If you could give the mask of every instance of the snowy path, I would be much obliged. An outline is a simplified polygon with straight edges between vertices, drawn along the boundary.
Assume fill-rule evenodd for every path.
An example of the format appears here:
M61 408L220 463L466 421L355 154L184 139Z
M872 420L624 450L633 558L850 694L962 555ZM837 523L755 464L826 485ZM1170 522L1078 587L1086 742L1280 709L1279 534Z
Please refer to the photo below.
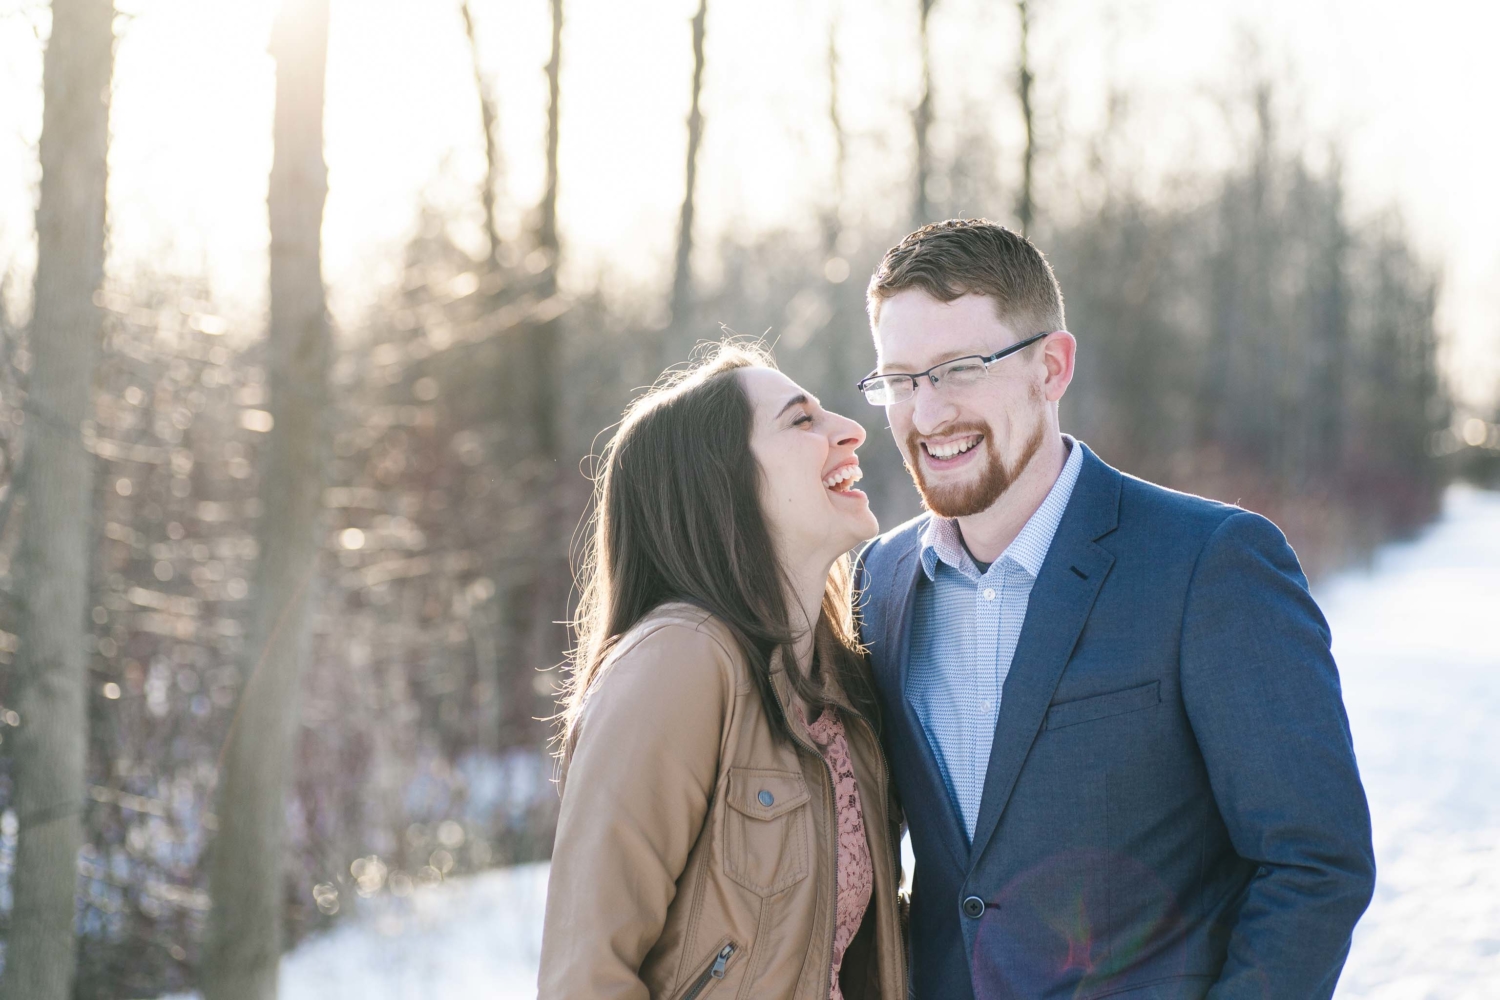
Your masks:
M279 1000L534 1000L548 866L537 864L487 872L479 876L421 890L401 901L386 896L358 919L303 944L282 960Z
M1355 741L1374 816L1380 874L1377 895L1358 931L1336 1000L1493 1000L1500 995L1500 495L1457 487L1449 494L1443 519L1412 542L1385 547L1369 569L1329 578L1316 591L1332 626ZM300 947L283 961L282 1000L508 1000L533 997L547 868L537 865L490 873L368 908L366 915Z
M1316 593L1330 620L1358 757L1373 812L1379 872L1375 900L1358 929L1337 997L1343 1000L1490 1000L1500 996L1500 495L1456 488L1449 493L1444 518L1414 542L1384 548L1370 573L1348 573L1319 587Z

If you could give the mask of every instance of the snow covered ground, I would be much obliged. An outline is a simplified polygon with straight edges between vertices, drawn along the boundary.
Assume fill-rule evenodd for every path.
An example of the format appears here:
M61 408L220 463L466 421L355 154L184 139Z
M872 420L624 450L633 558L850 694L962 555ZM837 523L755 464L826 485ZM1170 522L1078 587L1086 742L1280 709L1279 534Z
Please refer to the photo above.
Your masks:
M534 1000L548 865L534 864L505 869L418 890L403 899L385 895L361 903L361 914L325 934L309 939L282 959L278 1000ZM165 1000L199 1000L196 993L161 998Z
M1316 589L1332 627L1354 739L1373 815L1379 873L1375 899L1358 929L1337 997L1341 1000L1489 1000L1500 997L1500 495L1457 487L1448 494L1444 518L1412 542L1385 547L1368 573L1346 573Z
M1331 623L1354 737L1373 813L1380 872L1376 898L1358 930L1337 998L1341 1000L1493 1000L1500 995L1500 495L1459 487L1449 492L1443 518L1412 542L1386 546L1369 568L1332 577L1315 589ZM300 946L282 962L282 1000L507 1000L533 997L546 879L545 864L495 872L365 906L363 916Z

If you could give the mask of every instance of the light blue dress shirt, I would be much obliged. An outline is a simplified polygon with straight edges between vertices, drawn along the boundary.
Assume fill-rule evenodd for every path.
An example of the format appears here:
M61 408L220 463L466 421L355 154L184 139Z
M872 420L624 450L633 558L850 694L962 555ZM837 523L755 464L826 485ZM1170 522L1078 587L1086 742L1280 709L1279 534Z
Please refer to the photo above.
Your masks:
M1078 479L1083 454L1072 437L1063 436L1070 453L1059 476L1042 503L1003 554L982 573L963 546L957 520L933 517L922 535L920 556L925 578L918 581L905 694L921 722L970 840L974 836L1003 689L1027 612L1031 592Z

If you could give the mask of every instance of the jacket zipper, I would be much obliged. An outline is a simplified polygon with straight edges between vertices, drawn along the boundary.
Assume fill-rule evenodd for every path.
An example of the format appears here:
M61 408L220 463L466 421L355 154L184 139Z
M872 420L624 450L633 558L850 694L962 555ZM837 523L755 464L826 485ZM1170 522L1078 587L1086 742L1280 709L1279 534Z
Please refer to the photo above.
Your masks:
M830 805L829 821L833 836L833 891L834 929L830 939L830 972L825 1000L831 1000L833 988L832 969L832 951L836 941L838 921L839 863L839 842L838 835L839 823L835 774L830 761L820 755L829 778L829 793L828 797Z
M693 983L687 992L681 996L681 1000L696 1000L709 986L715 980L722 980L725 976L727 964L738 948L733 942L729 942L720 949L710 967L704 970Z
M837 931L837 890L838 829L837 806L831 769L826 759L816 748L800 739L796 733L791 732L793 742L819 759L829 777L828 792L826 798L829 804L830 828L832 832L834 865L833 872L833 888L834 928L830 936L830 967L828 980L824 994L825 1000L831 1000L832 992L831 957L834 937ZM891 779L888 761L874 726L859 712L850 713L863 724L870 735L880 761L884 786L881 792L888 792ZM887 844L888 862L895 877L893 891L899 894L900 882L900 871L897 845ZM905 978L905 957L903 953L898 960L901 964L901 978ZM682 1000L695 1000L697 992L691 992Z
M876 749L882 768L882 776L885 786L882 790L886 795L886 804L889 805L889 790L892 780L889 764L880 738L873 724L862 715L856 712L855 716L863 723ZM899 838L893 839L887 836L888 861L894 877L892 892L897 896L897 907L899 911L899 895L901 880L901 870L899 856ZM906 957L904 947L898 950L898 958L902 980L906 978ZM899 915L898 911L898 932L899 934Z
M833 876L833 903L835 915L834 935L837 929L837 896L838 886L837 875L838 841L837 803L834 796L831 770L825 758L813 747L803 742L793 733L793 740L806 751L813 754L824 764L824 770L829 773L830 827L833 832L833 857L834 861ZM876 749L881 765L881 775L884 782L883 793L887 792L891 781L889 766L883 747L873 725L862 715L856 712L852 715L864 725ZM893 892L899 893L900 883L900 869L896 845L887 843L888 863L894 875ZM824 996L826 1000L831 1000L832 987L831 964L829 978ZM902 965L901 974L905 976L905 955L898 958ZM690 994L683 1000L691 1000L697 994ZM830 964L832 949L832 939L830 939Z
M888 793L892 779L888 762L880 739L873 725L862 715L855 713L856 717L864 724L876 749L882 768L882 776L886 786L881 790ZM889 863L895 878L894 889L899 894L901 879L901 872L899 860L899 840L887 844L889 855Z
M837 929L837 901L838 883L837 879L838 833L837 806L831 769L826 759L811 745L803 741L793 732L791 734L794 742L817 758L823 766L823 770L829 777L825 799L829 809L829 826L832 834L834 863L832 871L833 892L831 897L834 916L833 928L830 934L829 971L825 978L824 1000L831 1000L832 990L832 979L831 960L833 944Z

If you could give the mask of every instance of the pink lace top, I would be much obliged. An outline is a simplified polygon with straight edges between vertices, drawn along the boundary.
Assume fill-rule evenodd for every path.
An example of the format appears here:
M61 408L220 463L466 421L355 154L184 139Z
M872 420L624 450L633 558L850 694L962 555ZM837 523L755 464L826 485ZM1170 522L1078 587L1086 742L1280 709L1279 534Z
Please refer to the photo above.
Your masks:
M862 807L843 723L834 710L826 709L808 727L810 734L819 747L833 779L838 841L836 864L836 919L832 958L830 1000L844 1000L839 985L839 973L845 952L860 927L872 893L873 867L863 819Z

